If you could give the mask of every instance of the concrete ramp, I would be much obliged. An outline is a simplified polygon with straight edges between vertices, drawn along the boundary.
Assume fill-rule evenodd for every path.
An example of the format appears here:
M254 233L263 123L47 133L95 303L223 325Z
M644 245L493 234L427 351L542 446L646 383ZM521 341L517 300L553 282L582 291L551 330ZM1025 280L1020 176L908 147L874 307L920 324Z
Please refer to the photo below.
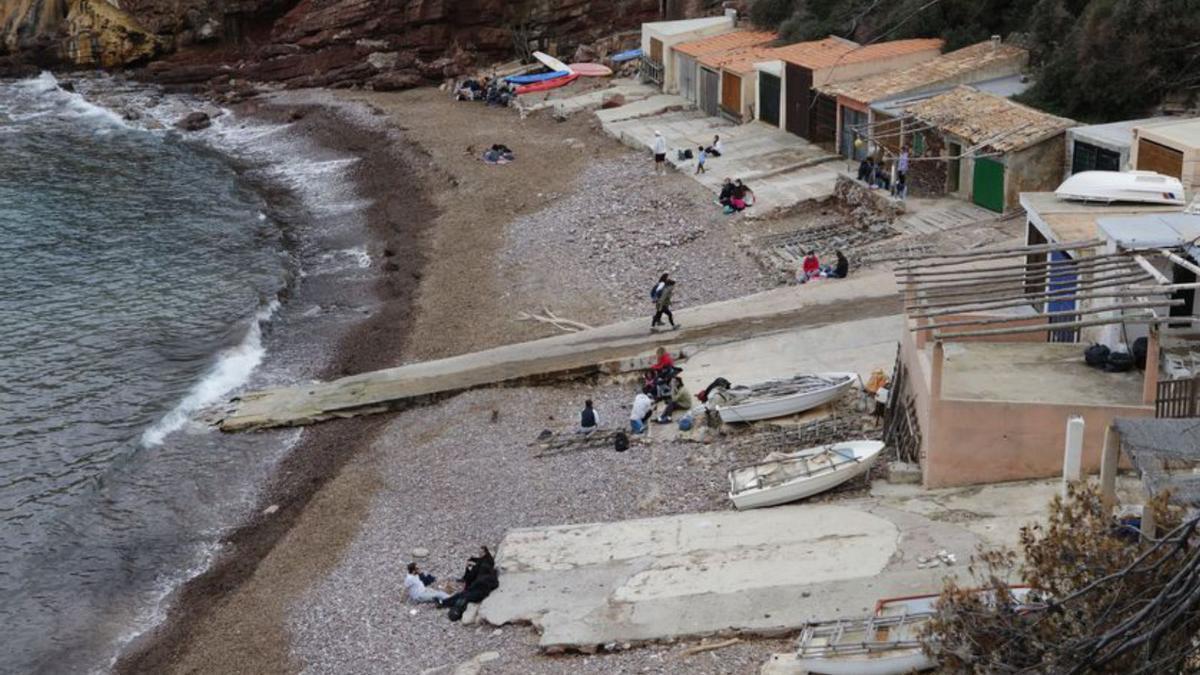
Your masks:
M862 509L831 505L813 505L671 516L614 523L574 525L512 530L497 551L502 585L482 604L480 616L490 623L530 622L540 628L542 649L591 651L609 643L640 642L723 632L772 633L798 628L808 621L868 614L878 598L938 590L945 571L905 569L883 574L897 552L901 529L889 520Z
M443 359L351 376L332 381L245 393L231 401L227 408L213 415L222 430L231 431L270 427L303 425L325 420L403 408L476 387L505 383L535 382L544 378L620 372L645 367L656 345L684 345L728 341L800 326L894 314L900 307L891 273L883 271L839 281L778 289L728 301L675 311L681 330L651 333L648 317L575 333Z

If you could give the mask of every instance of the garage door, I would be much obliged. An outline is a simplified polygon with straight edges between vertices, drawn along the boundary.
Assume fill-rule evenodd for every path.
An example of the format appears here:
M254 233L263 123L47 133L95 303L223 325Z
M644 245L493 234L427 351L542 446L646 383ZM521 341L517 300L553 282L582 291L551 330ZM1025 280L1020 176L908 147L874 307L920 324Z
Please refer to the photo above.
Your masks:
M721 106L724 111L739 118L741 114L741 104L742 84L741 77L732 73L727 72L723 72L721 86Z
M680 90L680 95L693 103L697 102L698 89L697 86L697 74L696 61L692 58L679 53L677 60L678 77Z
M1145 139L1139 139L1137 166L1138 170L1154 171L1166 175L1182 178L1183 157L1182 152Z
M974 163L974 169L972 183L972 198L975 204L996 212L1004 212L1004 164L988 158L977 158Z
M761 121L776 126L780 126L780 108L781 86L780 78L765 72L759 72L759 88L760 110L759 114Z
M720 112L719 107L719 76L717 72L707 69L700 69L699 98L699 105L702 111L711 116L719 116Z

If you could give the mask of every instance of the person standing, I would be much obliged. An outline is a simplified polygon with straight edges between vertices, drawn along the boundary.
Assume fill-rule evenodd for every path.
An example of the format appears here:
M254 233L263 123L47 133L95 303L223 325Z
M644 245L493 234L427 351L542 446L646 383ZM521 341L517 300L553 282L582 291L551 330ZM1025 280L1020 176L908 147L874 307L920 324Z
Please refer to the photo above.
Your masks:
M652 320L652 330L657 327L662 325L662 316L666 316L673 330L679 327L674 321L670 309L675 282L673 279L668 278L662 290L659 294L656 300L656 312Z
M584 409L581 411L580 422L580 426L577 432L586 434L594 432L599 426L600 422L600 418L593 406L593 401L589 399L585 401Z
M450 597L448 593L439 590L427 588L421 577L417 563L408 563L407 574L402 585L413 602L433 602L438 603Z
M707 151L702 147L698 148L696 175L706 172L705 164L707 159Z
M665 139L659 131L655 131L652 147L655 161L655 173L660 175L665 174L666 170L665 163L666 160L667 146Z
M905 181L909 170L910 159L909 150L907 145L903 145L897 163L897 172L898 170L897 183Z

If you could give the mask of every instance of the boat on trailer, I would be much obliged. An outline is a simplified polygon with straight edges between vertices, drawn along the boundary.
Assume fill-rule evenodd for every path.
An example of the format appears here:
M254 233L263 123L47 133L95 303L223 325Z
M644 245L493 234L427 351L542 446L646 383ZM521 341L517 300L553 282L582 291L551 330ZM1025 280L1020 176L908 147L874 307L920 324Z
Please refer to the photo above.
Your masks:
M824 373L799 375L789 379L768 381L748 386L732 387L724 392L731 401L716 407L722 422L747 422L785 416L803 412L839 398L854 385L858 378L857 373Z
M1149 171L1130 171L1126 172L1104 171L1084 171L1067 178L1055 191L1057 198L1067 200L1102 203L1127 202L1182 206L1186 204L1183 185L1178 178Z
M728 474L730 485L730 498L738 510L778 505L799 500L831 489L867 472L882 452L884 442L862 440L827 445L805 449L794 453L772 453L761 462L731 469Z

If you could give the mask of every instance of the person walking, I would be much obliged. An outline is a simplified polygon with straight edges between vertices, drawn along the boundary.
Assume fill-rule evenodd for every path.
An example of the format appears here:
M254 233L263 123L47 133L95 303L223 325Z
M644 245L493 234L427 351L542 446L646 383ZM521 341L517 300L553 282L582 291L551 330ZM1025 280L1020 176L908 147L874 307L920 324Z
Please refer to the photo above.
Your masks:
M656 299L656 312L652 320L652 330L662 325L662 316L666 316L673 330L679 327L674 321L670 309L675 282L673 279L667 278L661 291Z
M652 147L655 161L655 171L656 175L665 175L666 171L665 160L666 162L667 145L665 139L659 131L655 131Z
M707 151L702 147L698 147L696 175L706 172L705 164L707 159Z

